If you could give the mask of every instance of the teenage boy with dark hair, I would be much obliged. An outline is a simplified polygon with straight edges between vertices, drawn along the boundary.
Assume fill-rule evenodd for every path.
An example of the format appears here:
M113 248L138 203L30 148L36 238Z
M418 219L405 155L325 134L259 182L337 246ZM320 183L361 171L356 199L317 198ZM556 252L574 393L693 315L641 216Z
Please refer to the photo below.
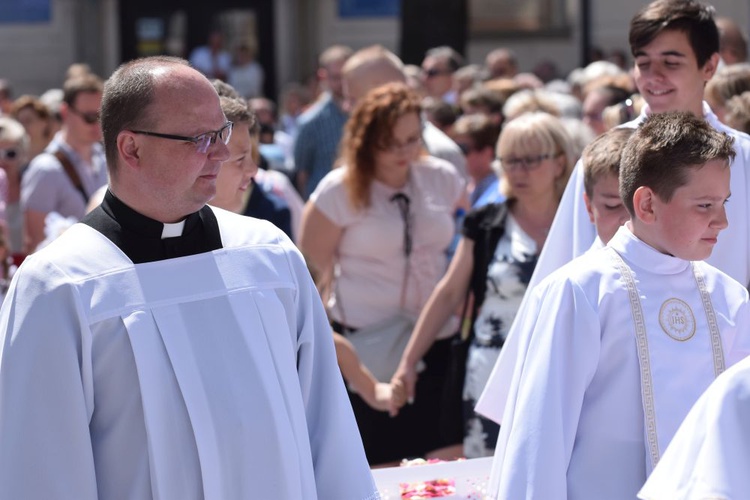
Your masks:
M731 138L689 112L675 112L650 115L632 136L622 154L619 191L632 219L618 230L607 247L587 253L551 275L534 290L522 317L517 319L521 344L526 348L514 375L498 441L490 481L490 499L633 499L693 404L719 373L749 353L750 304L745 287L705 262L727 222L724 204L730 196L730 163L735 156Z
M750 281L750 137L722 124L703 100L704 84L714 75L719 59L719 34L713 19L713 9L694 0L656 0L646 6L632 18L629 38L635 63L634 71L637 86L646 103L639 117L623 126L636 129L650 114L671 111L686 111L704 119L714 129L733 137L735 154L731 179L732 202L727 206L727 215L730 225L707 261L747 287ZM545 277L569 261L587 251L596 237L595 227L591 224L583 200L582 168L578 165L571 176L528 288L527 294ZM516 359L522 356L513 325L493 373L477 406L478 411L499 422L502 416L508 393L508 385L516 366Z

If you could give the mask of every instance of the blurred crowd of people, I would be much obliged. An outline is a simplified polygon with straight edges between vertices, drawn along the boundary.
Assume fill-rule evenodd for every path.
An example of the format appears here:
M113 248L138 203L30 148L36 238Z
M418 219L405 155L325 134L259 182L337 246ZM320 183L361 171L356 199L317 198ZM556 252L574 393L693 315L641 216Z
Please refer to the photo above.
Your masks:
M541 62L532 68L506 47L490 51L482 63L468 63L450 46L429 49L420 66L407 65L382 45L354 49L339 45L328 47L319 56L314 88L296 81L283 86L277 103L263 94L264 73L249 45L237 47L234 59L224 48L221 33L216 32L190 55L190 64L212 80L227 119L235 124L228 145L230 152L218 178L214 206L273 222L300 247L316 280L336 333L342 369L370 465L382 465L417 456L445 458L491 456L500 427L473 410L500 352L545 242L572 168L594 138L641 115L650 98L639 93L630 59L620 50L562 76L553 63ZM84 64L74 64L60 87L34 97L0 79L0 274L6 288L15 266L101 202L108 181L99 115L104 81ZM750 72L746 38L732 20L719 17L722 62L705 87L704 99L722 123L750 134ZM371 375L384 367L359 365L348 341L362 330L405 312L415 322L415 332L396 371L379 379ZM451 388L451 361L462 326L472 345L465 362L466 384Z

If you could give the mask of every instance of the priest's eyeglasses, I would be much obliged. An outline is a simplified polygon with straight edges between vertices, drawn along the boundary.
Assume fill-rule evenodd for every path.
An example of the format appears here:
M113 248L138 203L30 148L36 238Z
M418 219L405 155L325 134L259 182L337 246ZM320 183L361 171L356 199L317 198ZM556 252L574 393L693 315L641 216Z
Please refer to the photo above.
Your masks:
M217 130L203 133L193 137L161 133L139 130L131 130L132 133L160 138L194 143L199 153L205 154L210 146L216 143L217 139L222 141L224 144L228 144L231 136L233 126L233 122L227 121L224 126Z

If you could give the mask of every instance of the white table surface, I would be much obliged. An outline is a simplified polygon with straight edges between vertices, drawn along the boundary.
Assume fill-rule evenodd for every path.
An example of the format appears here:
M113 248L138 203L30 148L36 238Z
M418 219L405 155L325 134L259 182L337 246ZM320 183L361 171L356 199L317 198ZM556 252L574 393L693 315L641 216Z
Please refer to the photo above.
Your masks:
M486 495L486 488L490 472L492 457L488 457L405 467L396 467L371 470L383 500L400 500L400 483L413 482L441 479L455 479L457 498L468 500L483 500Z

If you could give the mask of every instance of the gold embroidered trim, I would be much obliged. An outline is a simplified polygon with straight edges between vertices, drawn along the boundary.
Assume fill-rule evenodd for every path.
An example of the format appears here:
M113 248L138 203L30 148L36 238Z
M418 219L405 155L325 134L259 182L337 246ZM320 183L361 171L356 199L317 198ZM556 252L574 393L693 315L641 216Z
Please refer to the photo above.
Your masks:
M635 329L636 342L641 375L641 384L642 402L644 411L646 431L647 446L653 467L657 464L660 457L657 434L654 395L647 338L644 317L636 285L630 269L619 254L609 246L615 263L625 283L628 292Z
M653 468L657 465L660 457L657 434L654 393L645 323L642 308L632 271L614 248L608 247L627 288L635 327L636 342L641 375L641 388L645 420L647 445ZM691 267L699 292L706 316L709 329L709 334L712 350L715 376L717 376L725 370L725 364L722 343L714 309L702 274L695 264L691 262ZM695 321L693 317L693 329L695 329ZM669 301L662 305L662 310ZM690 310L689 306L685 305Z
M725 361L722 343L714 308L711 301L703 275L695 264L691 263L693 272L700 294L706 316L708 322L710 338L713 356L715 377L718 377L725 369Z

